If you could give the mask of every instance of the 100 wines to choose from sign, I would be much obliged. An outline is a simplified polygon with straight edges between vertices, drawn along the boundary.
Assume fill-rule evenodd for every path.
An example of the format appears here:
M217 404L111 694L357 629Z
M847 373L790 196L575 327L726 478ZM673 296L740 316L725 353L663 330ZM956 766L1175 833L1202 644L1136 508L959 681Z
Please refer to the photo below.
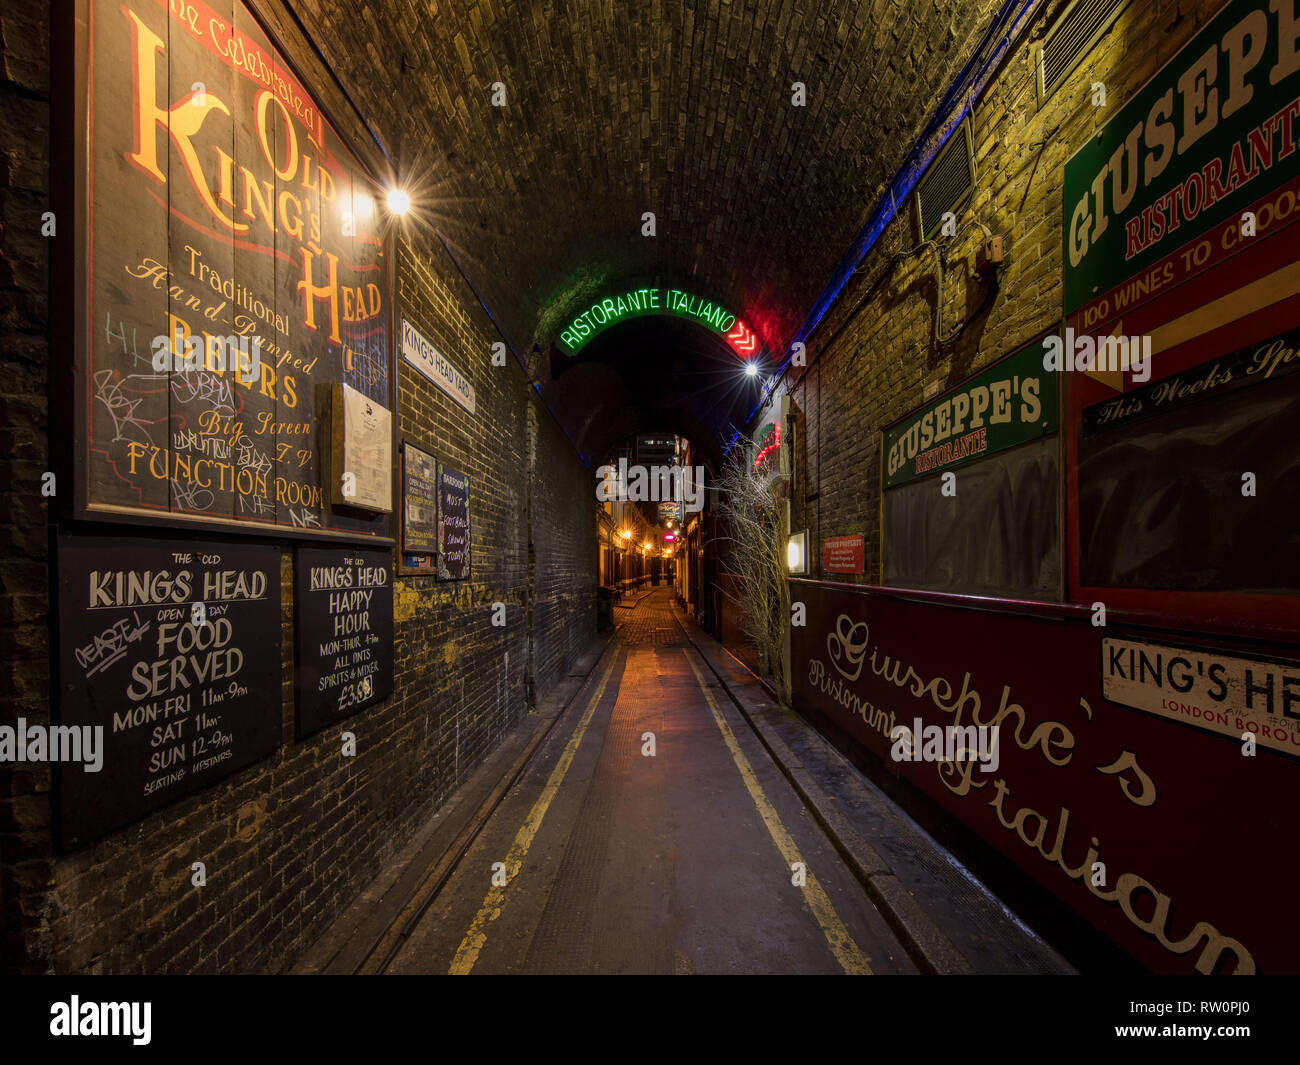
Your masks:
M157 607L155 633L149 638L150 619L141 619L138 611L117 623L117 644L122 655L133 642L154 650L154 657L141 657L131 667L125 695L136 706L113 713L112 734L117 734L154 721L150 744L153 749L148 768L151 774L229 745L232 736L219 730L220 716L211 709L228 699L248 694L235 680L244 666L244 653L235 643L235 628L227 613L230 602L263 600L266 593L267 575L261 571L208 570L198 583L190 570L91 571L89 578L90 609ZM198 561L203 565L220 565L220 556L203 555ZM145 794L173 780L165 778L145 784ZM173 554L173 561L182 566L191 561L190 554ZM225 690L215 690L216 681L231 681ZM199 715L191 723L197 690ZM209 735L198 734L211 727Z

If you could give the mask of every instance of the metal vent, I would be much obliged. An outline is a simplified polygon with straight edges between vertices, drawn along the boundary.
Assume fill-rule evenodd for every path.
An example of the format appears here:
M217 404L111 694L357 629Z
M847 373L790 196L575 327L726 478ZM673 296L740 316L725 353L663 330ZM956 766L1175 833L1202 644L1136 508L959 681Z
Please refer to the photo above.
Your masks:
M1126 4L1128 0L1075 0L1061 15L1047 32L1035 58L1038 104L1042 105L1065 80L1106 31Z
M933 233L939 232L944 214L957 209L971 195L975 180L970 120L969 115L961 124L932 162L916 188L916 205L920 239L924 240Z

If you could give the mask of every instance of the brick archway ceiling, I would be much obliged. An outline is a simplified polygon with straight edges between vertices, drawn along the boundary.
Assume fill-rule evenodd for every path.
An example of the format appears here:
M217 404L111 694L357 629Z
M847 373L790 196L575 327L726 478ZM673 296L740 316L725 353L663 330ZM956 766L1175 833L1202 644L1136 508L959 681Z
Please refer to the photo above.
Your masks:
M672 415L701 443L713 444L746 413L692 394L702 384L690 361L722 346L697 327L639 318L591 341L573 366L552 347L561 327L590 300L622 286L671 285L721 303L749 323L772 353L785 351L928 115L988 23L998 0L772 0L634 3L587 0L568 6L464 0L287 0L412 189L419 224L435 225L513 347L524 358L548 402L589 462L628 432L674 428L660 419ZM675 371L646 375L642 360L653 352ZM807 105L792 107L791 84L806 84ZM655 212L657 236L640 235L645 211ZM505 85L506 107L491 106L492 85Z

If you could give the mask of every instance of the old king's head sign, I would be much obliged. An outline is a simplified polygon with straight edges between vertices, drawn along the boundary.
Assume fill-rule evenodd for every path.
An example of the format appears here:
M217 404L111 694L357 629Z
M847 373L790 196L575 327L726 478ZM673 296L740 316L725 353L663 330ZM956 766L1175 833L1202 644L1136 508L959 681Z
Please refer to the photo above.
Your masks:
M81 324L78 354L78 500L83 512L106 515L146 512L175 519L387 536L387 517L331 506L328 423L331 389L345 383L382 407L390 406L387 263L376 208L374 186L242 3L195 0L91 1L87 21L89 75L85 201L89 233L86 320Z

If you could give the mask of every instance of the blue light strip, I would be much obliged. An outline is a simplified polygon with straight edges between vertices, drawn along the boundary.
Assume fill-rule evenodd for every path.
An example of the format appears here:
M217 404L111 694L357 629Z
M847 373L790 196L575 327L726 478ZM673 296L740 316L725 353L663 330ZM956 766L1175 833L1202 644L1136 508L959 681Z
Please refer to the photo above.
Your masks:
M791 349L814 331L851 279L856 270L908 197L932 160L973 107L973 103L984 87L989 69L1001 60L1031 9L1037 7L1041 0L1005 0L979 46L950 86L889 185L882 193L857 239L837 267L830 281L791 342ZM770 398L794 358L791 352L780 365L771 383L745 418L746 425ZM729 453L742 434L737 431L723 453ZM963 98L960 108L953 110Z

